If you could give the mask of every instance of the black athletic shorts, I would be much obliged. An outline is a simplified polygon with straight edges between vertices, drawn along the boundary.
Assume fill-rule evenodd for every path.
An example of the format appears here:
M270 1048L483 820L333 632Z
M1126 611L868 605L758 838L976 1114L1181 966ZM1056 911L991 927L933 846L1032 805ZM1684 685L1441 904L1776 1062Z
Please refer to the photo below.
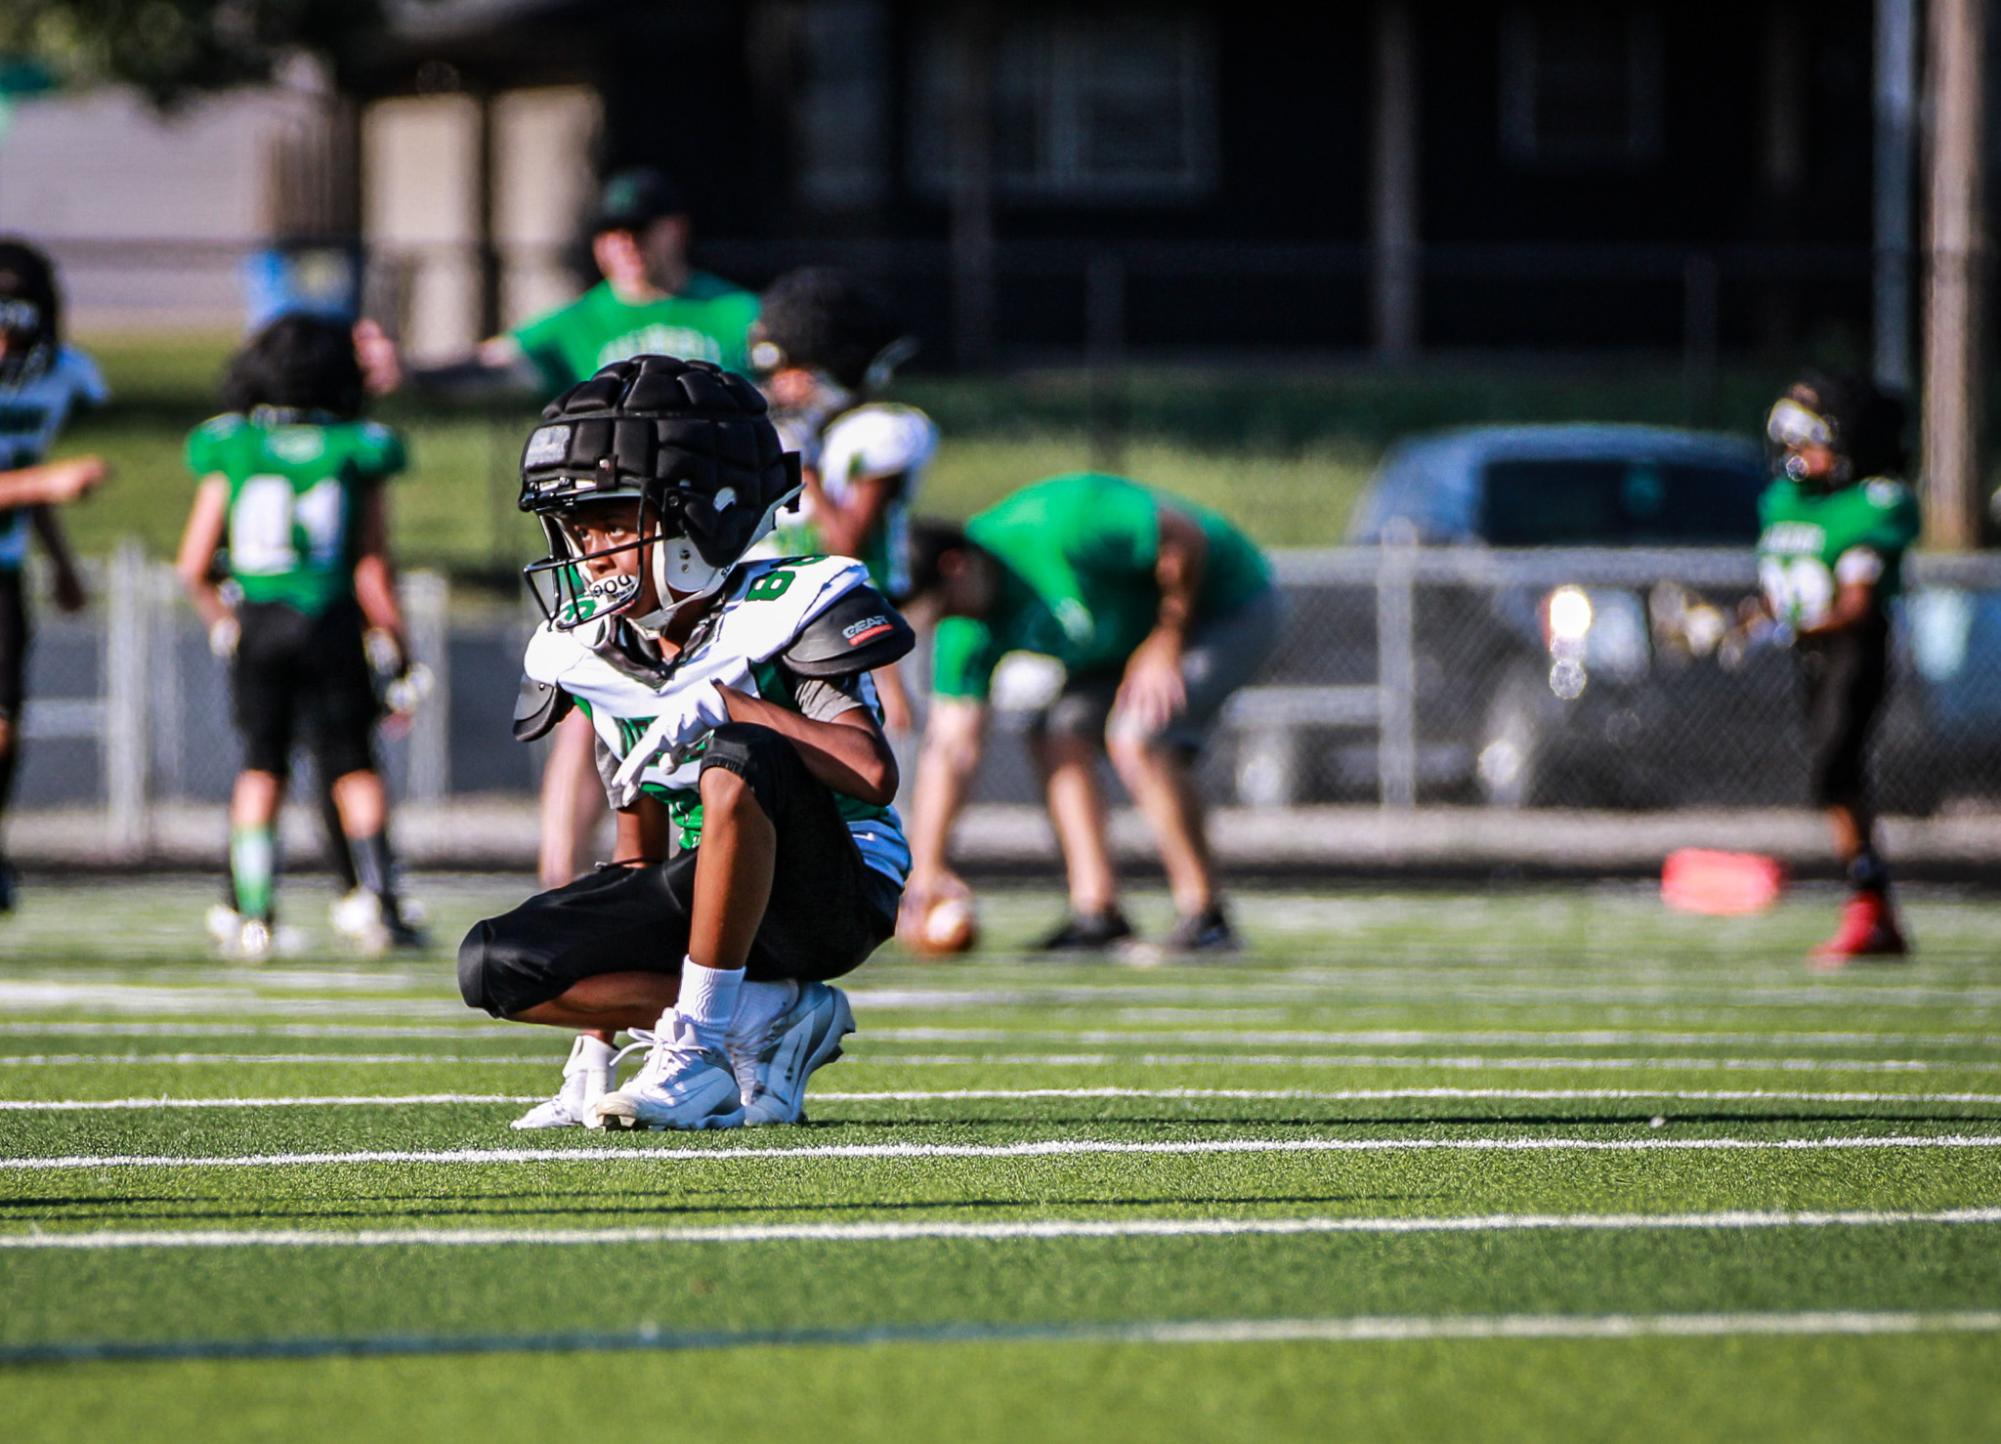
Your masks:
M241 632L231 674L235 724L242 738L245 769L287 775L293 742L302 736L315 755L324 782L374 766L370 734L379 712L363 647L363 621L358 605L349 600L314 617L279 603L244 603L237 611Z
M23 574L19 569L0 567L0 720L13 720L19 718L25 695L25 675L28 645L29 617Z
M731 723L713 733L702 771L721 766L739 774L776 829L777 851L771 895L747 960L746 975L753 979L827 980L851 972L892 934L900 893L898 885L863 861L828 787L810 775L794 747L776 732L751 724ZM457 975L466 1004L504 1018L555 998L586 977L633 971L679 974L688 943L699 847L661 864L636 868L608 867L567 886L537 895L507 914L477 923L461 944Z
M1887 693L1889 661L1888 622L1880 616L1873 621L1826 636L1801 638L1794 647L1803 692L1812 799L1817 806L1861 807L1867 802L1866 756L1869 739Z

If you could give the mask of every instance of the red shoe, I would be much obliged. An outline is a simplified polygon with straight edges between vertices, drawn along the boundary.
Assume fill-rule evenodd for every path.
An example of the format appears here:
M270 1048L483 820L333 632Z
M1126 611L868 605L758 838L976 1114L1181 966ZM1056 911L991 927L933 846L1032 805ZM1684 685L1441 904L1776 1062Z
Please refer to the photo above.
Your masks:
M1810 956L1810 964L1820 970L1839 969L1851 960L1866 958L1902 958L1909 951L1886 895L1880 892L1860 892L1851 895L1843 911L1840 927L1832 938L1815 949Z

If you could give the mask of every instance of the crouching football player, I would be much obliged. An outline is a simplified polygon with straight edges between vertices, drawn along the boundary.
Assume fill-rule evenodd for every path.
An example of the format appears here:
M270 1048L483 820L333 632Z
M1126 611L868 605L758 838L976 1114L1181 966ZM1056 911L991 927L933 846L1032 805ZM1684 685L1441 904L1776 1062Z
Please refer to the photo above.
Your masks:
M785 451L755 386L705 363L650 356L614 363L552 402L525 449L520 505L542 519L551 555L526 570L547 618L529 642L516 736L543 737L573 707L588 717L617 827L616 857L594 874L474 926L460 948L459 979L465 1001L498 1017L579 1030L557 1094L514 1127L605 1126L693 1129L801 1121L808 1076L836 1056L854 1024L846 996L827 982L854 969L891 935L910 854L891 803L898 781L869 672L908 653L914 636L853 560L820 557L741 561L800 485L797 453ZM636 1074L615 1090L613 1038L626 1028L647 1052Z

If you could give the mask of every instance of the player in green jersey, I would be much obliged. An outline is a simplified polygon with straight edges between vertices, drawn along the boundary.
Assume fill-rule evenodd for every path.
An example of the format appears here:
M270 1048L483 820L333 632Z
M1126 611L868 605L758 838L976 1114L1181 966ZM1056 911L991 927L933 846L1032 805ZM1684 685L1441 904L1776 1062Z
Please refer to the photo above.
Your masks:
M464 1001L497 1017L578 1030L558 1092L513 1126L701 1129L802 1121L806 1083L854 1027L847 997L829 982L861 964L891 933L910 856L893 806L897 768L881 729L869 672L907 653L914 637L856 562L835 557L743 561L799 486L798 456L784 449L755 387L708 364L650 356L616 364L554 401L524 449L520 505L543 521L550 553L526 572L548 619L529 642L516 736L542 736L572 707L592 730L604 788L618 815L615 861L475 926L460 947L459 978ZM615 1031L629 1029L648 1057L633 1077L613 1089ZM667 858L670 829L681 850Z
M909 591L909 527L912 508L938 447L938 428L924 412L913 407L873 399L916 348L883 298L846 271L811 266L784 274L765 289L750 356L782 437L802 455L804 488L759 554L774 556L821 554L854 557L866 566L872 583L886 596L897 600ZM891 735L906 735L913 726L913 706L899 669L891 665L875 674Z
M1838 966L1854 957L1899 957L1908 950L1891 902L1888 872L1878 850L1866 776L1866 747L1885 698L1889 676L1889 603L1900 593L1903 557L1919 536L1919 503L1900 475L1904 461L1902 405L1863 379L1809 375L1790 387L1771 410L1766 428L1776 477L1762 499L1758 554L1763 614L1774 637L1793 646L1802 687L1814 802L1827 810L1851 890L1840 928L1813 956L1823 966Z
M679 189L657 170L639 168L614 174L605 184L591 227L591 253L603 280L577 300L483 343L470 358L448 365L417 370L409 377L420 389L448 394L516 392L546 396L588 379L603 365L649 352L705 360L747 376L748 331L758 312L758 296L689 266L690 221ZM555 732L544 770L540 810L539 878L548 887L568 882L586 871L590 839L605 817L593 768L589 728L573 718ZM405 379L395 348L380 331L364 323L362 352L373 390L390 391Z
M1119 905L1094 762L1102 749L1153 829L1180 918L1166 945L1175 952L1226 950L1236 945L1215 884L1191 763L1228 697L1255 673L1276 644L1283 610L1267 561L1253 543L1216 512L1117 476L1083 473L1052 478L1024 488L959 527L920 524L913 543L913 600L941 614L933 644L933 701L920 753L913 813L913 872L906 917L918 926L929 903L964 890L947 863L947 838L978 766L992 676L1003 655L1019 651L1051 656L1066 669L1062 691L1032 722L1030 739L1066 864L1072 914L1042 945L1053 950L1110 948L1133 935Z
M234 718L243 742L243 766L232 793L230 859L233 906L218 939L231 958L260 961L274 949L275 826L296 733L303 732L332 791L345 840L368 904L369 925L353 930L368 952L419 942L399 907L387 835L388 797L373 758L372 731L379 711L366 651L370 646L391 656L392 692L413 682L389 553L386 481L407 464L396 432L360 418L363 381L349 327L323 318L288 314L268 324L234 356L222 391L229 410L191 433L186 458L200 485L183 534L177 568L217 653L230 659ZM232 607L215 580L216 558L226 548L226 575L240 598Z

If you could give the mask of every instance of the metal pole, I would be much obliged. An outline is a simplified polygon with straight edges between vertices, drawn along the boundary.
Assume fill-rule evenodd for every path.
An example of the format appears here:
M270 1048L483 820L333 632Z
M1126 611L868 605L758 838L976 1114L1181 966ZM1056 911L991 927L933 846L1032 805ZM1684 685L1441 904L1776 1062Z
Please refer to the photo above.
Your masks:
M1415 29L1408 0L1384 0L1378 5L1375 44L1375 116L1372 143L1372 274L1375 345L1379 356L1387 360L1408 359L1419 345L1419 293L1416 260L1419 243L1418 117L1417 112L1418 69L1415 56Z
M1124 263L1115 255L1100 252L1092 257L1087 270L1086 288L1091 463L1100 471L1121 471L1123 464L1123 359L1126 277Z
M963 364L978 365L990 360L994 341L994 230L991 87L993 26L991 9L986 3L968 3L959 9L954 48L958 84L956 102L952 109L952 183L950 207L950 240L953 263L953 319L956 355Z
M1911 325L1915 160L1914 147L1918 52L1915 0L1878 0L1876 11L1874 258L1874 375L1879 385L1894 392L1908 392L1912 386Z
M150 623L154 613L148 598L148 566L141 546L129 539L119 544L113 555L105 589L104 677L105 681L105 725L102 758L106 781L106 845L111 854L131 860L143 852L149 836L149 671L153 642Z
M1930 8L1928 83L1932 126L1928 206L1929 281L1926 308L1924 399L1924 458L1927 489L1926 540L1935 549L1970 549L1980 542L1984 475L1980 450L1983 274L1984 269L1982 139L1986 0L1934 0Z
M407 574L400 584L413 654L431 670L434 684L431 696L416 713L411 725L406 795L410 801L437 802L449 791L450 739L450 687L448 611L449 587L444 577L431 571Z
M1416 542L1407 525L1387 534L1379 552L1377 576L1378 720L1379 801L1383 807L1406 809L1414 807L1416 786L1415 655L1414 591L1415 587Z

